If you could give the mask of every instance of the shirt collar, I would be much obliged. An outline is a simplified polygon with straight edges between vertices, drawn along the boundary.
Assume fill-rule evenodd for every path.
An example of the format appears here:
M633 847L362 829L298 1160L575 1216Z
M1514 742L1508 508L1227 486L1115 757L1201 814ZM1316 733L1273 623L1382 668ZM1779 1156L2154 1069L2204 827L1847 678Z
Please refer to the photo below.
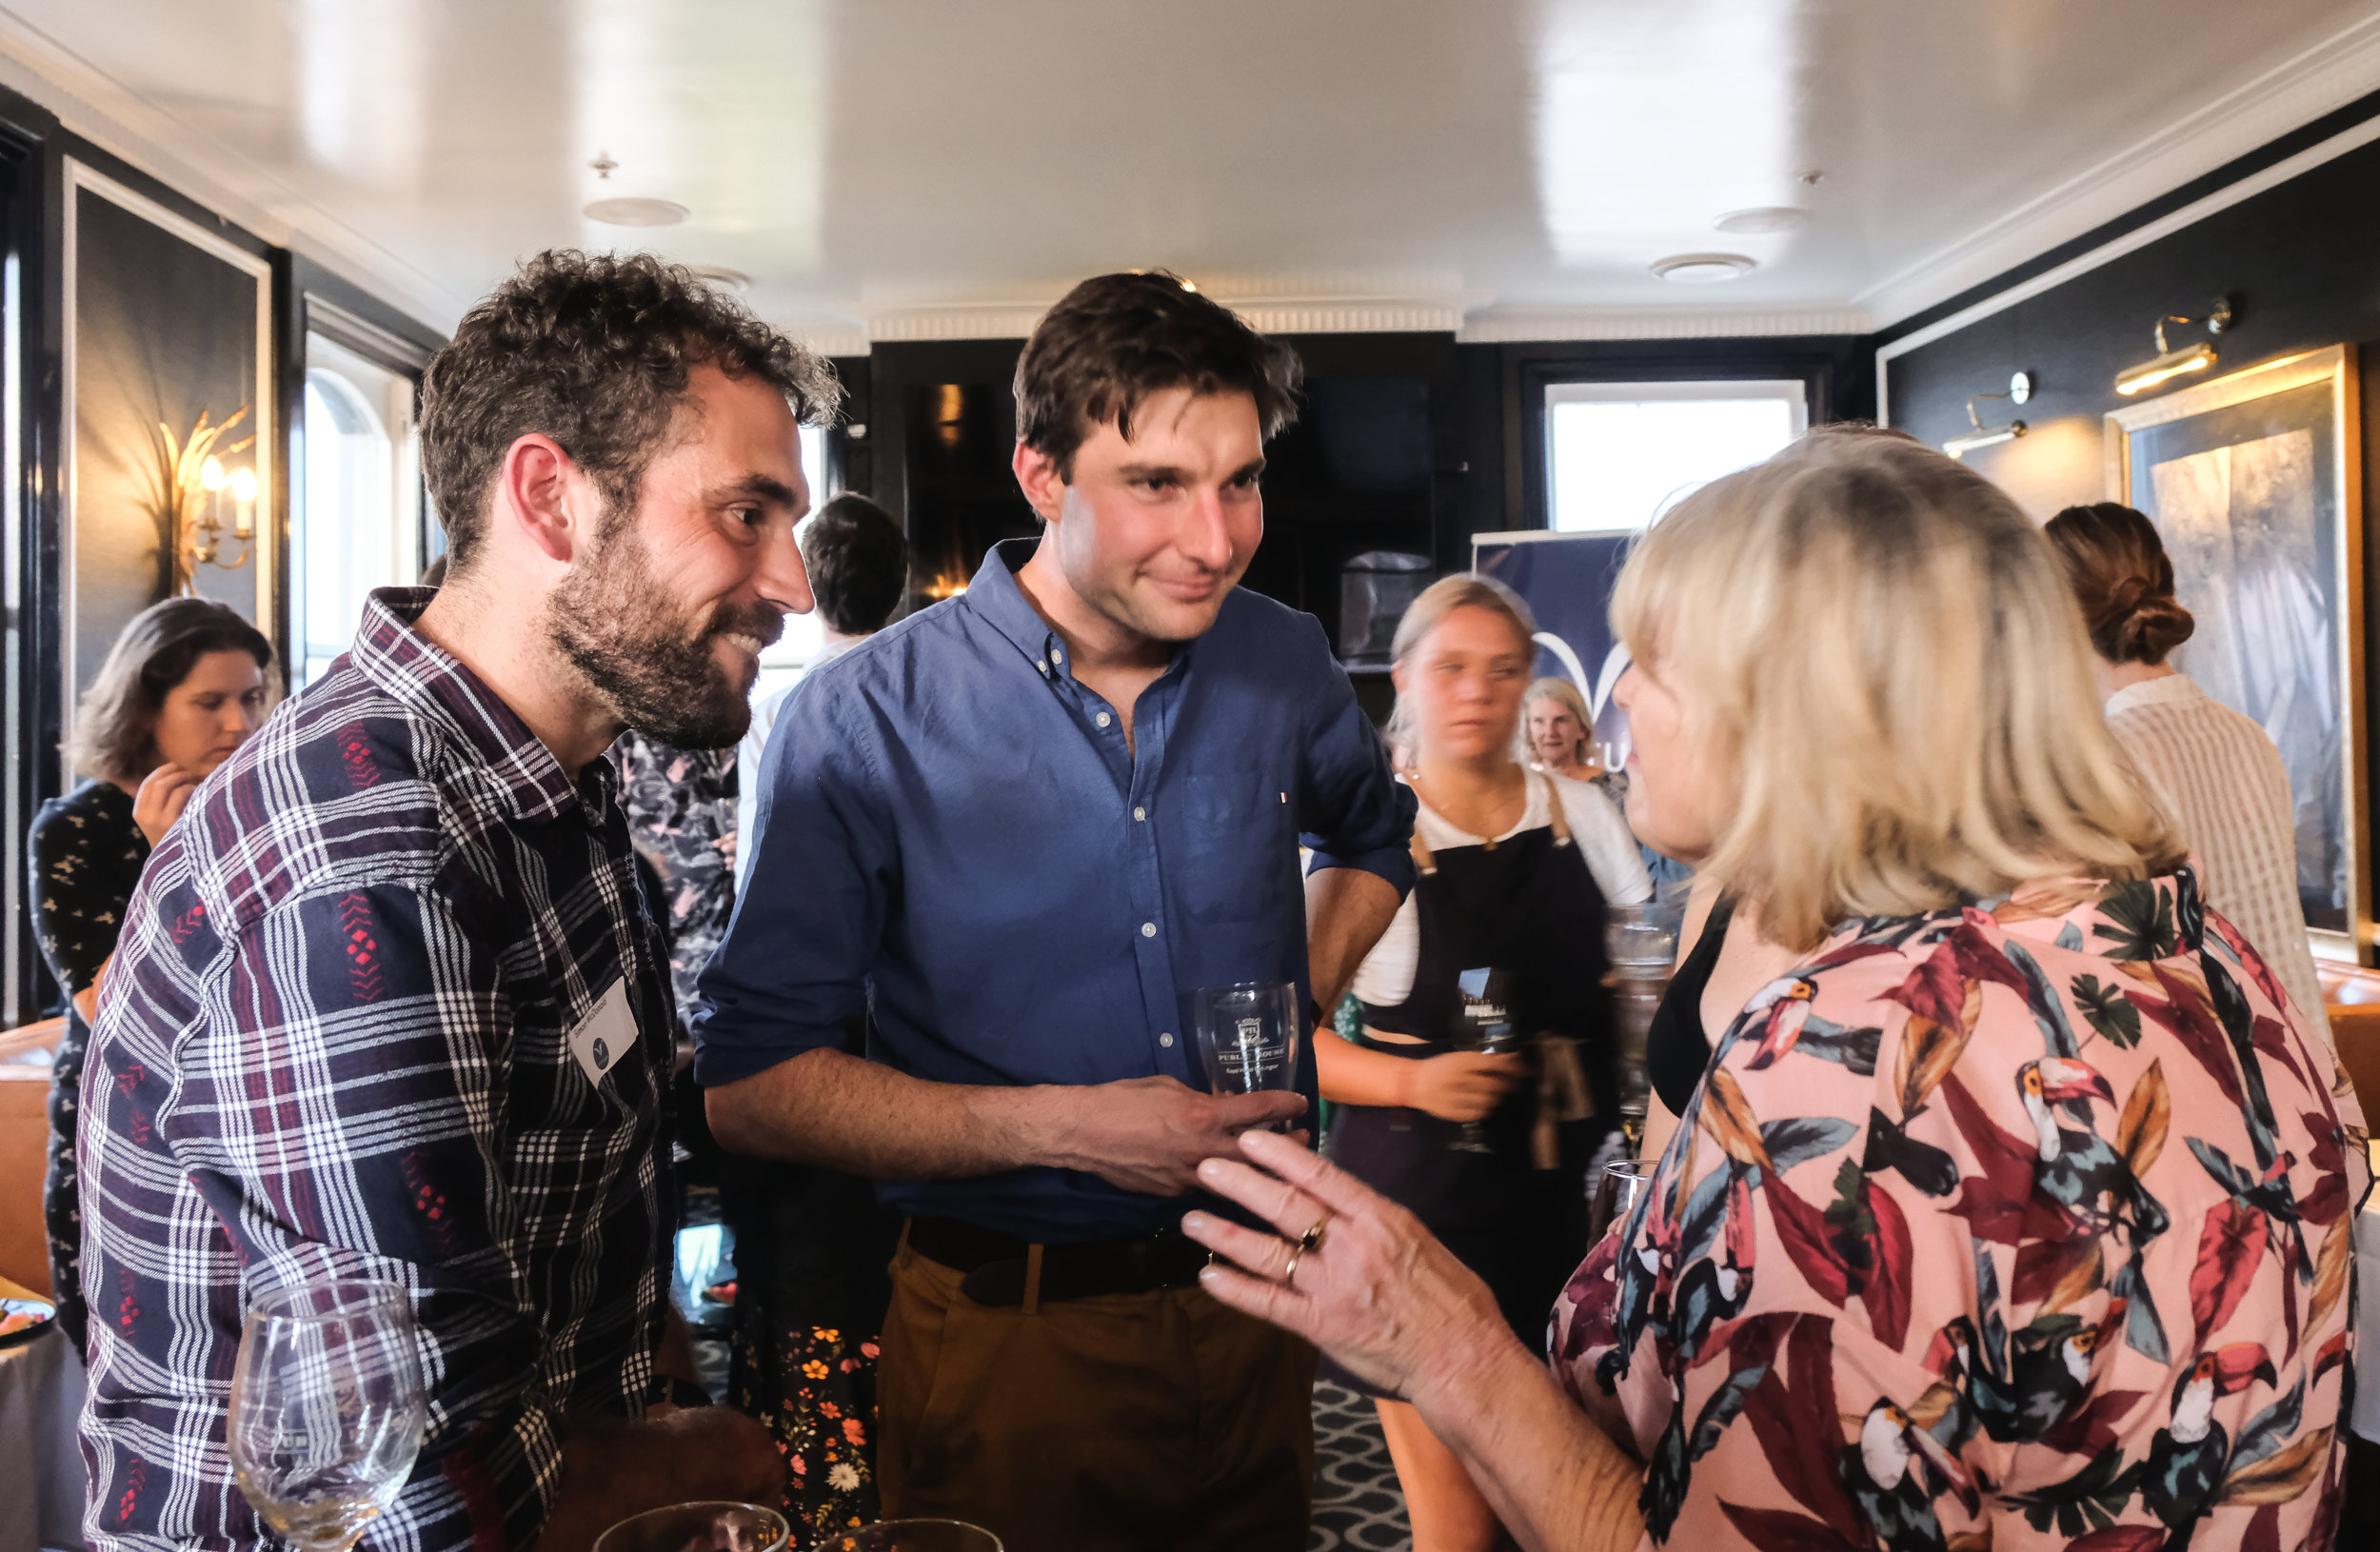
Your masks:
M421 635L413 626L436 592L431 588L389 587L369 592L349 658L364 678L428 723L455 738L472 753L490 791L515 819L546 821L577 808L592 821L611 799L614 774L608 759L594 760L575 784L550 751L503 700L463 664Z
M1047 678L1070 676L1072 670L1065 661L1063 640L1031 604L1016 579L1016 572L1029 561L1041 540L1037 538L1006 539L992 546L962 599L1010 642ZM1198 644L1196 640L1176 645L1165 677L1183 669Z
M2188 675L2178 673L2137 682L2115 691L2105 703L2104 714L2110 716L2143 706L2183 704L2204 699L2204 693Z

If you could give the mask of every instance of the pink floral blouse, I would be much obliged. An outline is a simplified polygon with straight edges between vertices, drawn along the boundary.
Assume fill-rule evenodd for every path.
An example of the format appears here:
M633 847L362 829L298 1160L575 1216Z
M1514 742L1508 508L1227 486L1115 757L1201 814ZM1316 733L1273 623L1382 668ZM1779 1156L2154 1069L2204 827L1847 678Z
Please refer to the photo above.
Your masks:
M2351 1370L2351 1221L2370 1184L2363 1120L2323 1041L2295 1026L2272 973L2229 925L2203 908L2190 869L2144 882L2073 885L1997 905L1846 925L1805 967L1760 991L1733 1024L1624 1230L1596 1247L1555 1309L1551 1347L1557 1375L1591 1411L1622 1410L1648 1468L1641 1499L1650 1544L1784 1551L2001 1552L2062 1545L2087 1552L2329 1547L2340 1515L2343 1410Z

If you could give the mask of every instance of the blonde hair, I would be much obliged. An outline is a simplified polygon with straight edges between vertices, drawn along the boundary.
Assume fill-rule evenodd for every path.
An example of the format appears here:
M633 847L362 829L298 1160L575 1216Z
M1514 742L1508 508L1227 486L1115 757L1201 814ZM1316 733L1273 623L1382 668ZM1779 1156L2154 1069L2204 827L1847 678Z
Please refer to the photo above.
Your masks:
M2103 721L2079 615L2051 545L2003 492L1959 463L1903 438L1816 432L1760 466L1709 484L1672 509L1634 550L1616 587L1612 619L1639 669L1678 688L1700 756L1732 776L1735 803L1701 870L1736 897L1760 902L1760 930L1779 944L1806 950L1852 916L1904 916L2005 894L2026 879L2061 871L2116 880L2167 870L2182 849Z
M1505 584L1475 571L1445 576L1422 591L1405 610L1393 636L1390 660L1400 666L1449 615L1462 607L1482 607L1504 618L1514 630L1524 654L1535 658L1536 621L1527 604ZM1400 693L1382 733L1402 770L1418 758L1416 722L1404 696ZM1525 738L1517 721L1513 756L1518 761L1525 752Z
M1521 702L1523 726L1520 737L1525 746L1527 739L1525 725L1529 706L1537 700L1552 700L1570 712L1580 730L1572 749L1573 763L1583 763L1592 751L1595 722L1578 688L1567 679L1548 675L1536 680L1527 687Z

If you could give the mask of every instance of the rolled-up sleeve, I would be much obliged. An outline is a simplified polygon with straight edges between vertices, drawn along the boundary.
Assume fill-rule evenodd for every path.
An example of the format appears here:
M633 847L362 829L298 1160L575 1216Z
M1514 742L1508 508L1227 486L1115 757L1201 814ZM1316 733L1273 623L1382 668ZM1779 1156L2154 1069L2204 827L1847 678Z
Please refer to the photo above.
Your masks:
M1417 877L1409 847L1418 803L1410 789L1396 780L1385 745L1361 709L1346 673L1324 651L1327 671L1311 689L1312 719L1301 755L1300 843L1313 852L1309 872L1338 867L1359 868L1387 880L1403 895L1409 893Z
M843 694L828 680L800 686L780 711L761 765L749 868L726 936L701 978L691 1026L696 1045L695 1081L706 1087L734 1083L814 1049L843 1046L848 1027L867 1007L867 968L882 938L897 870L894 834L868 753L877 732L863 697Z

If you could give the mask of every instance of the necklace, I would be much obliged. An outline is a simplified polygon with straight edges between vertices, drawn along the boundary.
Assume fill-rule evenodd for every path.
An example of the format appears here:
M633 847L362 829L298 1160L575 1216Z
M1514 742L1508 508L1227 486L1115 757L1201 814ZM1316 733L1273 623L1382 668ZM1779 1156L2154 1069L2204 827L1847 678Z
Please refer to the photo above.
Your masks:
M1465 829L1457 821L1447 806L1433 800L1429 805L1442 818L1458 829L1478 841L1486 851L1493 852L1497 849L1497 840L1493 833L1479 833ZM1418 767L1407 774L1406 780L1426 801L1427 793L1422 790L1423 779ZM1520 772L1522 806L1522 815L1526 814L1528 799L1528 778L1525 770Z

